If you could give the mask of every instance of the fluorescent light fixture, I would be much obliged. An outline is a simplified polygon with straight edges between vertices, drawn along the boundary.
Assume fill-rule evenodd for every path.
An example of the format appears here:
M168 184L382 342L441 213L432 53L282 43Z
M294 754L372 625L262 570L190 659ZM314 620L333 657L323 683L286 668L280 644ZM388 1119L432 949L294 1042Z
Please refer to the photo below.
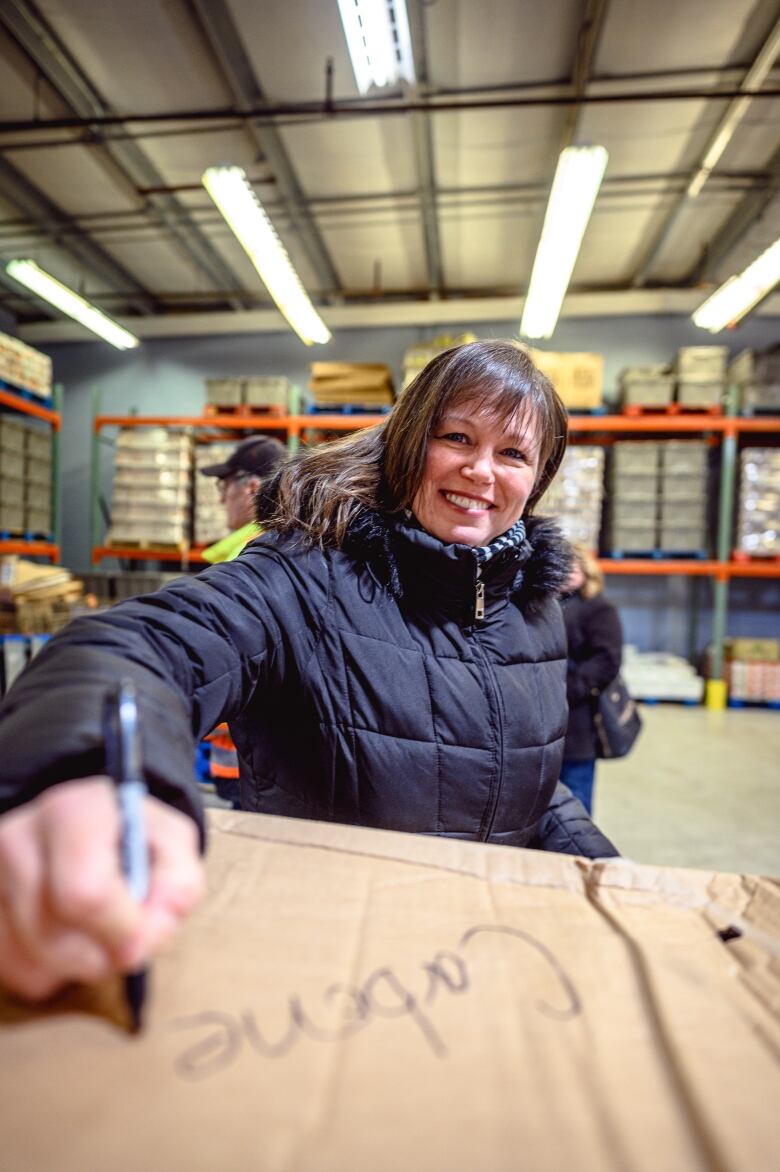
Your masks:
M522 315L521 334L529 338L548 338L552 336L608 161L608 153L603 146L569 147L560 153Z
M202 176L203 184L222 215L248 255L277 306L292 328L306 345L329 342L331 334L313 306L275 230L249 182L243 169L237 166L211 167Z
M689 184L685 194L690 198L697 197L734 135L739 124L747 112L754 94L759 92L770 73L780 50L780 18L774 27L739 86L742 94L729 102L709 141L704 156Z
M139 346L139 339L67 286L39 267L32 259L13 259L5 265L6 272L18 282L117 348L123 350Z
M365 95L373 86L380 87L393 86L403 79L413 86L415 82L414 62L405 0L337 0L356 82L360 93Z
M727 326L736 324L742 318L773 289L780 279L780 237L740 274L731 277L710 296L692 315L694 324L715 334Z

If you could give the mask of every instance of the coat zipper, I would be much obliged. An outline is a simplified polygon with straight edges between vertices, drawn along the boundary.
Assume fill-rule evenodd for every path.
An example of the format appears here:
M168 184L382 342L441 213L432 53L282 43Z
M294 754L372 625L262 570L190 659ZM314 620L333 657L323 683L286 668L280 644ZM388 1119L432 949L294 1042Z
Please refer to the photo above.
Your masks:
M484 620L485 614L485 585L481 578L481 570L478 566L477 571L474 616L475 621L479 621Z
M498 805L502 786L503 764L503 732L497 683L484 650L480 645L479 650L485 676L492 694L498 727L498 747L499 745L497 775L494 790L488 801L487 815L483 822L486 830L479 836L484 842L489 839ZM485 584L481 576L482 566L476 565L474 618L475 622L485 620Z

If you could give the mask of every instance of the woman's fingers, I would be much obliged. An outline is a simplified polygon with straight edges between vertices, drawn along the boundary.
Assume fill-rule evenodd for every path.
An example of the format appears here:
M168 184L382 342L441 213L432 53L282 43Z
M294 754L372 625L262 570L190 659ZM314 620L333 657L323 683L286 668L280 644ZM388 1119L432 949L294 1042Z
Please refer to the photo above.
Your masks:
M0 818L0 981L16 992L34 999L47 996L68 980L93 981L140 964L152 956L187 915L202 891L203 882L195 827L191 820L150 797L145 804L146 831L150 850L150 887L148 900L140 906L133 899L121 872L118 809L113 785L107 779L96 778L59 784L28 804Z

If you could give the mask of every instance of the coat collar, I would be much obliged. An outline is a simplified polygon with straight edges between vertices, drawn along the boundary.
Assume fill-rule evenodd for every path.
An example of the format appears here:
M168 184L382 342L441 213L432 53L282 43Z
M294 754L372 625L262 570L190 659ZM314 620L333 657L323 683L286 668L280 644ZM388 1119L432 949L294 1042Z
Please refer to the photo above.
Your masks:
M344 548L345 552L368 565L372 573L393 596L434 602L448 613L461 615L472 607L475 592L477 561L471 548L464 545L443 543L414 523L398 518L388 518L365 508L352 524ZM571 553L556 524L549 519L532 517L526 520L527 537L523 543L495 555L482 569L488 609L505 604L511 597L524 612L530 612L562 589L570 571Z

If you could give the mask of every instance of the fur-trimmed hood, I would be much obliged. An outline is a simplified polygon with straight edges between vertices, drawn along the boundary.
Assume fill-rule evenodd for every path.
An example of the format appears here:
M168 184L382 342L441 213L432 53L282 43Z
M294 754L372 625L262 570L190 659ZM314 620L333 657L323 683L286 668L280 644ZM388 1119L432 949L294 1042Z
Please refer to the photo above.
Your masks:
M462 545L446 545L419 528L416 522L391 519L365 508L351 526L343 549L357 560L366 562L377 579L393 596L400 599L408 589L408 576L403 573L409 544L414 543L414 568L419 574L422 564L432 573L453 578L455 590L459 579L466 578L471 591L476 571L476 561L472 548ZM483 575L488 589L512 597L524 611L532 610L549 598L561 594L571 569L572 551L555 522L549 518L531 517L526 520L526 538L522 543L499 553L487 563Z

